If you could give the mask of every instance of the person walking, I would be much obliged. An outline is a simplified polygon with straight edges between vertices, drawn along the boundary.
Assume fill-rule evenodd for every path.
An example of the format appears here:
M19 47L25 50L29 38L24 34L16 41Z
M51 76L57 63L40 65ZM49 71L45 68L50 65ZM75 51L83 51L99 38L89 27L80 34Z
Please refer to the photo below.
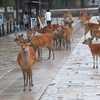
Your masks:
M29 25L29 17L28 12L25 12L23 16L23 21L24 27L28 29Z
M47 25L51 25L51 13L49 9L48 8L45 14L45 18Z

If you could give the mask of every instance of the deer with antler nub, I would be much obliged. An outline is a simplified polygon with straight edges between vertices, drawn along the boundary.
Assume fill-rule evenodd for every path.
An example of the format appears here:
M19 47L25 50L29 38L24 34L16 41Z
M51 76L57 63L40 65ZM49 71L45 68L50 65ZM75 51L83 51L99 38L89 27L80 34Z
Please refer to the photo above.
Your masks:
M32 74L32 70L37 60L36 53L35 53L33 48L29 46L31 41L31 39L30 37L30 41L29 41L25 39L23 40L18 37L17 32L15 35L18 40L19 40L19 44L21 47L21 49L17 57L17 61L21 68L22 74L23 72L24 82L24 87L23 91L26 91L26 87L28 84L29 82L29 91L31 91L31 86L33 86Z

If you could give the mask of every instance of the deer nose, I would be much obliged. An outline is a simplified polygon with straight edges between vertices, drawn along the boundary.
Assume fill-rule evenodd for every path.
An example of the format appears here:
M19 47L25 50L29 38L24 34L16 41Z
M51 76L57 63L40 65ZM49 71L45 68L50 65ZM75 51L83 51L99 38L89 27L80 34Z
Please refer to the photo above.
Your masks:
M25 50L25 48L22 49Z

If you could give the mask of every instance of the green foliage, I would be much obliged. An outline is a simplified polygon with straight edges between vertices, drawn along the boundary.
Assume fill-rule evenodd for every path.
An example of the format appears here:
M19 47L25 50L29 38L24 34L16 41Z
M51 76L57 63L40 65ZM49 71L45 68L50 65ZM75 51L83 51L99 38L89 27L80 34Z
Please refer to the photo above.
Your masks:
M57 7L62 7L69 6L74 4L74 0L54 0L54 6Z
M0 0L0 7L3 7L3 0Z
M0 7L4 7L6 1L7 4L7 7L15 7L15 0L0 0Z
M15 7L15 0L8 0L8 7Z
M75 5L75 0L54 0L54 7L66 7ZM89 1L91 0L84 0L84 4L87 5L89 5Z

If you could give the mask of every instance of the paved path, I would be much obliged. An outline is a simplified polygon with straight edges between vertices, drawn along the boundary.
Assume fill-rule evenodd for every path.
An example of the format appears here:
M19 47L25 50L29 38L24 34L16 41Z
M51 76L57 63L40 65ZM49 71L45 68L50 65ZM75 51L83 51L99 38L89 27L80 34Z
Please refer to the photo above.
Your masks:
M47 59L48 55L48 52L46 48L43 49L43 60L40 60L42 61L36 63L35 67L33 70L33 74L34 86L30 92L28 90L24 92L23 91L23 77L19 66L16 61L16 58L20 48L13 40L15 37L13 34L0 38L0 100L94 100L94 98L96 98L95 100L99 100L100 96L99 75L99 69L97 70L92 69L92 57L88 48L88 47L82 44L83 38L82 38L84 31L84 29L77 18L74 18L74 22L73 26L74 28L72 45L72 49L66 51L63 47L61 51L55 50L55 56L56 56L55 60L51 59L49 60ZM90 22L96 22L96 18L92 18ZM57 20L53 19L55 23L55 21ZM59 23L60 21L62 19L59 19Z

